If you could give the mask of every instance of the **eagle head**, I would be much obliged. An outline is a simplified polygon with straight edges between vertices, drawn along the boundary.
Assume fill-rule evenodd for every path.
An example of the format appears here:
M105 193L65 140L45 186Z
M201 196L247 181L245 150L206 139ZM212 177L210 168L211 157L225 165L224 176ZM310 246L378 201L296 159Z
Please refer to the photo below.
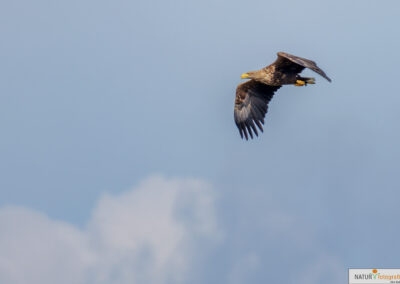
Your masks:
M251 71L244 73L241 75L241 79L254 79L258 77L258 72L256 71Z

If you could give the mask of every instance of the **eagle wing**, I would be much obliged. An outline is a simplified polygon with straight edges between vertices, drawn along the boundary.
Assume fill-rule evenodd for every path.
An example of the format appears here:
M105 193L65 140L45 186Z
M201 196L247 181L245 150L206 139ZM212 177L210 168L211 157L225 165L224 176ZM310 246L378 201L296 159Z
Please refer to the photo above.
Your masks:
M273 64L276 68L281 70L285 72L286 71L290 71L294 72L299 73L305 68L308 68L319 74L330 82L331 82L331 79L326 75L324 71L319 68L314 61L303 58L296 56L283 52L277 52L278 58Z
M247 141L249 134L252 139L253 137L253 132L258 136L257 126L263 132L264 117L268 110L268 104L274 94L281 86L272 86L261 83L254 80L251 80L239 85L236 90L236 94L234 112L234 119L242 138L245 137Z

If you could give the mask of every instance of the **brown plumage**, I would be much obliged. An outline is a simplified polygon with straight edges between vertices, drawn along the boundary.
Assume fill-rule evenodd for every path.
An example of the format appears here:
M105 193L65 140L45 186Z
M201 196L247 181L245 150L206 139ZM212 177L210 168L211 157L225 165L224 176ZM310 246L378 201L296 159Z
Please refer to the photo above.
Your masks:
M260 70L247 72L242 75L242 79L252 79L239 85L236 90L236 94L234 112L234 118L240 134L242 138L248 140L249 136L253 139L253 133L258 136L257 128L263 132L264 117L268 110L268 104L275 92L283 85L289 85L303 86L309 84L315 84L315 78L299 77L299 73L308 68L312 70L331 82L331 79L326 75L324 71L319 68L314 61L292 55L282 52L278 52L278 57L276 61L270 65Z

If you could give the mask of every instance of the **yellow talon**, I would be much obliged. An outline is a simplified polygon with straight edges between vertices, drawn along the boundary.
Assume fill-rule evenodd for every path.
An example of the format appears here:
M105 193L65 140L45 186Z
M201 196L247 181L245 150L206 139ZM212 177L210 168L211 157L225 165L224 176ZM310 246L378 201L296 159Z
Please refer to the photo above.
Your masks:
M301 80L296 80L296 83L293 85L298 86L305 86L306 84L306 82Z

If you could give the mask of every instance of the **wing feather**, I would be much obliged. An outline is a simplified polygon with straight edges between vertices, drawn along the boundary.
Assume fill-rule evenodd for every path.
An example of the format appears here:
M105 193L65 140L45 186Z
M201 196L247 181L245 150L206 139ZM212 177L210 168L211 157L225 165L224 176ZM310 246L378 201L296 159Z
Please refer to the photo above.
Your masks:
M297 65L303 67L298 73L302 71L304 68L308 68L319 74L330 82L331 82L331 80L325 73L322 69L320 69L314 61L310 60L300 57L296 56L283 52L278 52L277 55L278 55L278 59L276 60L274 64L275 64L277 68L288 68L290 61L293 65Z
M263 131L264 117L268 110L268 103L272 98L276 90L280 89L280 86L272 86L261 83L254 80L251 80L241 84L237 87L236 94L234 112L234 118L240 134L242 138L245 137L247 141L249 137L254 138L253 133L258 136L257 126L262 133Z

